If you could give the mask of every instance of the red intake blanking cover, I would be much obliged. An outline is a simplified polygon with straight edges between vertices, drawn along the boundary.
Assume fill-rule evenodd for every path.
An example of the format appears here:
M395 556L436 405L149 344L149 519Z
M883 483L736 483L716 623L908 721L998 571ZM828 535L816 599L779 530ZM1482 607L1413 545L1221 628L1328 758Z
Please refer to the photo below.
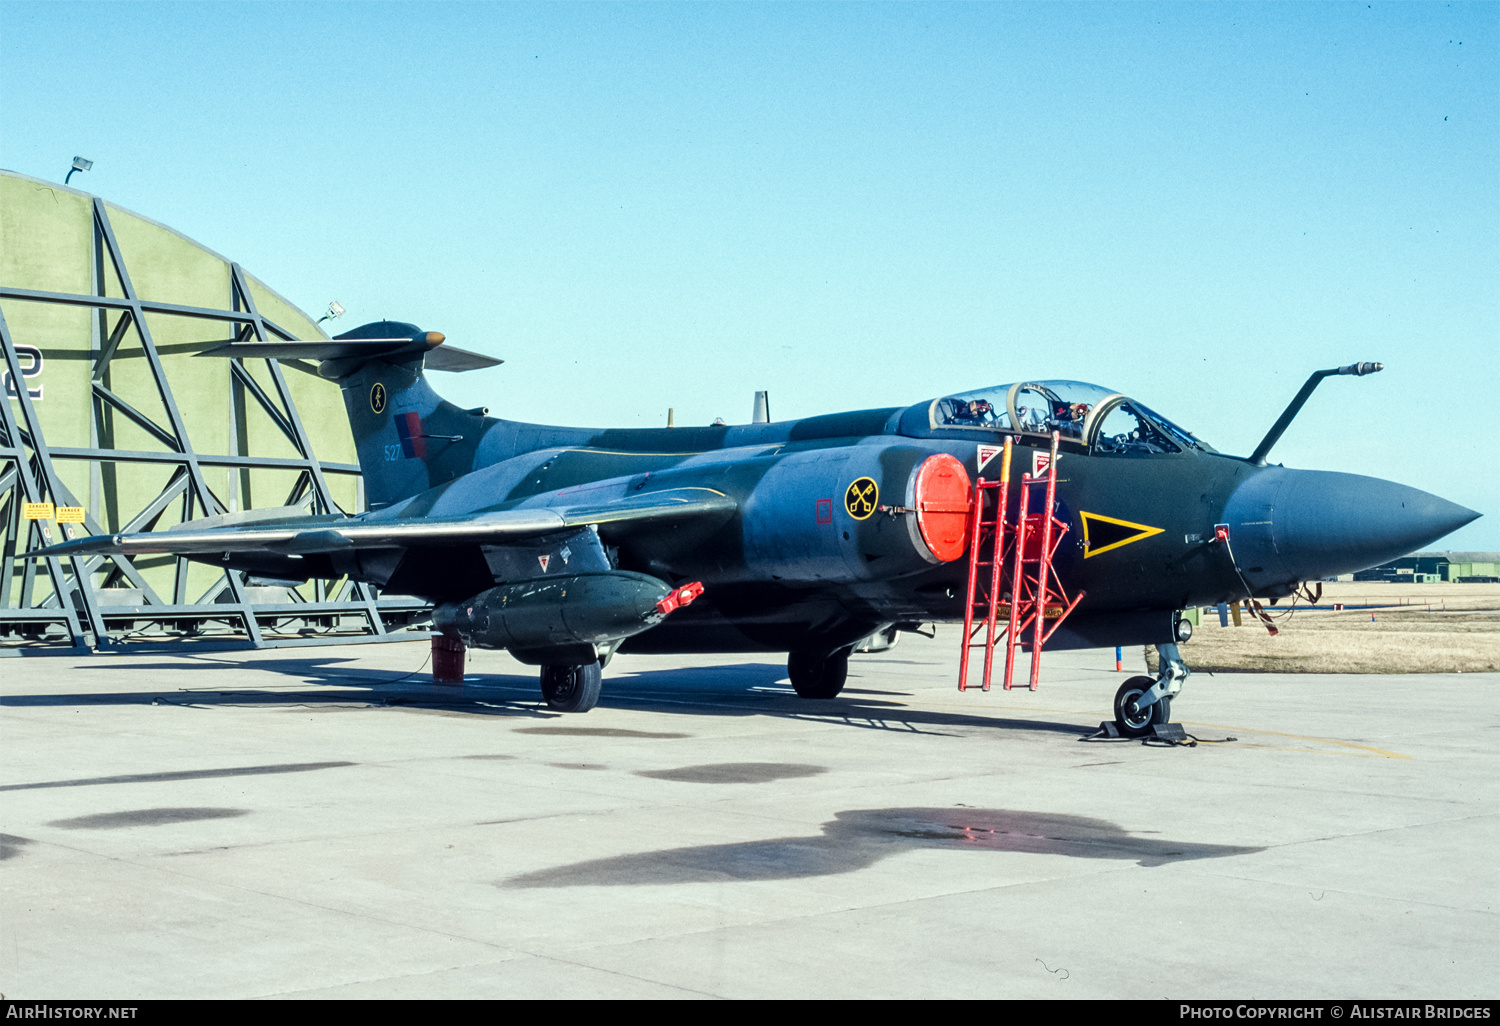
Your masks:
M943 562L955 560L967 552L967 539L972 498L972 484L962 463L950 454L938 454L928 458L918 469L915 490L915 505L918 524L922 538L932 553Z

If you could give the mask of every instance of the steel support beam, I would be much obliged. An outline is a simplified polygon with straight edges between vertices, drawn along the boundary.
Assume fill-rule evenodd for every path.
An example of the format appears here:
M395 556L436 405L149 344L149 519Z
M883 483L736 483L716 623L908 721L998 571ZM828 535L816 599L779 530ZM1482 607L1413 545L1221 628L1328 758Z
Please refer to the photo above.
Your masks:
M42 478L38 480L32 471L31 462L18 452L13 458L24 501L76 504L57 478L49 457L7 322L0 310L0 348L3 352L4 368L16 385L17 401ZM44 561L74 648L88 643L83 625L76 614L71 599L77 593L88 623L97 638L103 636L103 625L93 617L84 580L73 562L73 576L79 585L76 589L69 586L61 561L54 556ZM28 521L23 518L18 503L12 501L15 528L10 537L25 545L22 552L54 543L50 526L46 521ZM8 398L0 395L0 424L10 445L19 451L23 434ZM36 563L28 558L23 575L21 604L29 607ZM42 546L32 545L39 533Z

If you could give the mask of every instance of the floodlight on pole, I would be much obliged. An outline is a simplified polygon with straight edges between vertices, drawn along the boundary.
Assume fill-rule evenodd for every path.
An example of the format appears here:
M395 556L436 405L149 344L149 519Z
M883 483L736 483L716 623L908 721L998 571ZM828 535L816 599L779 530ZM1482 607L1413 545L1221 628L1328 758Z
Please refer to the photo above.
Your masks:
M336 319L342 316L347 311L338 301L334 300L328 304L327 313L316 322L320 324L327 320Z
M80 171L87 171L91 169L93 165L93 161L84 158L80 156L75 156L72 162L72 166L65 179L64 184L66 186L73 173Z

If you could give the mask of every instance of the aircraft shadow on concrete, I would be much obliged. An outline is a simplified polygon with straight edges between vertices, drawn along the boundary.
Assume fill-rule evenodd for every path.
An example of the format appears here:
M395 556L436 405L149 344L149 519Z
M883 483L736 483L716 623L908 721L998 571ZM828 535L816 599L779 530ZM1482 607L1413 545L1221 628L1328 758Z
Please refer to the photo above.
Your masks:
M4 833L0 833L0 861L5 861L20 856L23 848L34 843L32 839Z
M892 855L919 848L1045 854L1087 859L1132 860L1146 868L1175 862L1253 854L1264 848L1179 842L1135 836L1109 821L1082 816L988 809L948 808L898 808L844 811L823 825L821 835L667 849L586 861L537 871L497 882L500 887L522 889L591 886L655 885L735 881L751 882L834 875L865 869Z
M857 728L937 733L960 729L1037 731L1078 735L1084 730L1079 724L988 715L979 707L974 714L926 710L876 696L892 692L871 692L850 686L835 700L809 700L798 698L787 683L783 667L765 663L739 664L661 669L606 679L601 704L667 714L717 715L730 716L763 715L838 723Z
M0 696L0 706L134 705L149 704L325 708L387 706L495 717L566 718L585 724L589 718L551 712L541 701L537 679L529 674L476 674L462 688L431 684L426 670L401 674L345 665L347 658L314 656L240 661L207 657L193 661L208 675L217 667L232 667L299 679L299 683L319 686L317 690L289 690L265 683L215 689L210 676L198 675L199 686L190 689L166 688L157 691L14 695ZM968 730L1045 732L1076 736L1085 729L1079 724L1024 718L915 709L854 687L832 700L803 700L792 693L780 664L747 662L732 664L670 668L606 676L601 706L649 712L665 716L769 716L839 723L856 728L931 733ZM132 671L181 673L186 667L182 660L132 664ZM119 666L98 666L119 673Z
M68 830L81 830L85 829L106 830L134 827L174 825L207 820L240 817L250 813L245 809L216 807L165 807L123 811L86 815L49 822L50 827Z
M185 672L210 673L217 668L301 677L303 682L311 684L374 686L410 681L420 684L430 676L430 668L425 661L416 670L404 671L398 669L382 670L356 665L353 657L319 655L257 659L252 658L185 653L169 661L153 662L134 662L128 665L129 670L168 672L180 675ZM85 663L74 668L85 671L98 670L120 673L121 666L108 660L101 660L96 663ZM203 691L212 690L211 682L206 677Z
M0 695L0 707L135 705L303 707L328 709L390 706L458 711L489 716L555 714L542 707L535 677L486 675L480 688L432 685L426 665L415 671L383 671L346 665L355 661L347 657L321 656L248 660L207 656L193 656L172 661L132 663L129 668L149 680L152 673L172 673L180 681L185 670L194 673L195 686L132 692L90 692ZM211 672L219 668L253 671L287 678L289 683L317 686L317 690L299 690L261 678L247 685L215 687ZM77 667L120 672L120 666L102 663Z

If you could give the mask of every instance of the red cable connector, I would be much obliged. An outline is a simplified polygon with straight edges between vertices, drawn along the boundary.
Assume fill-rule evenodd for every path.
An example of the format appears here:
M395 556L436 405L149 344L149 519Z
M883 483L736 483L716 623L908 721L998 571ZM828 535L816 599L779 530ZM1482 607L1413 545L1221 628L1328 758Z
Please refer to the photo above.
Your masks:
M702 595L705 589L701 582L694 582L687 585L675 588L664 597L656 603L656 611L663 615L669 614L678 608L689 605L698 597Z

